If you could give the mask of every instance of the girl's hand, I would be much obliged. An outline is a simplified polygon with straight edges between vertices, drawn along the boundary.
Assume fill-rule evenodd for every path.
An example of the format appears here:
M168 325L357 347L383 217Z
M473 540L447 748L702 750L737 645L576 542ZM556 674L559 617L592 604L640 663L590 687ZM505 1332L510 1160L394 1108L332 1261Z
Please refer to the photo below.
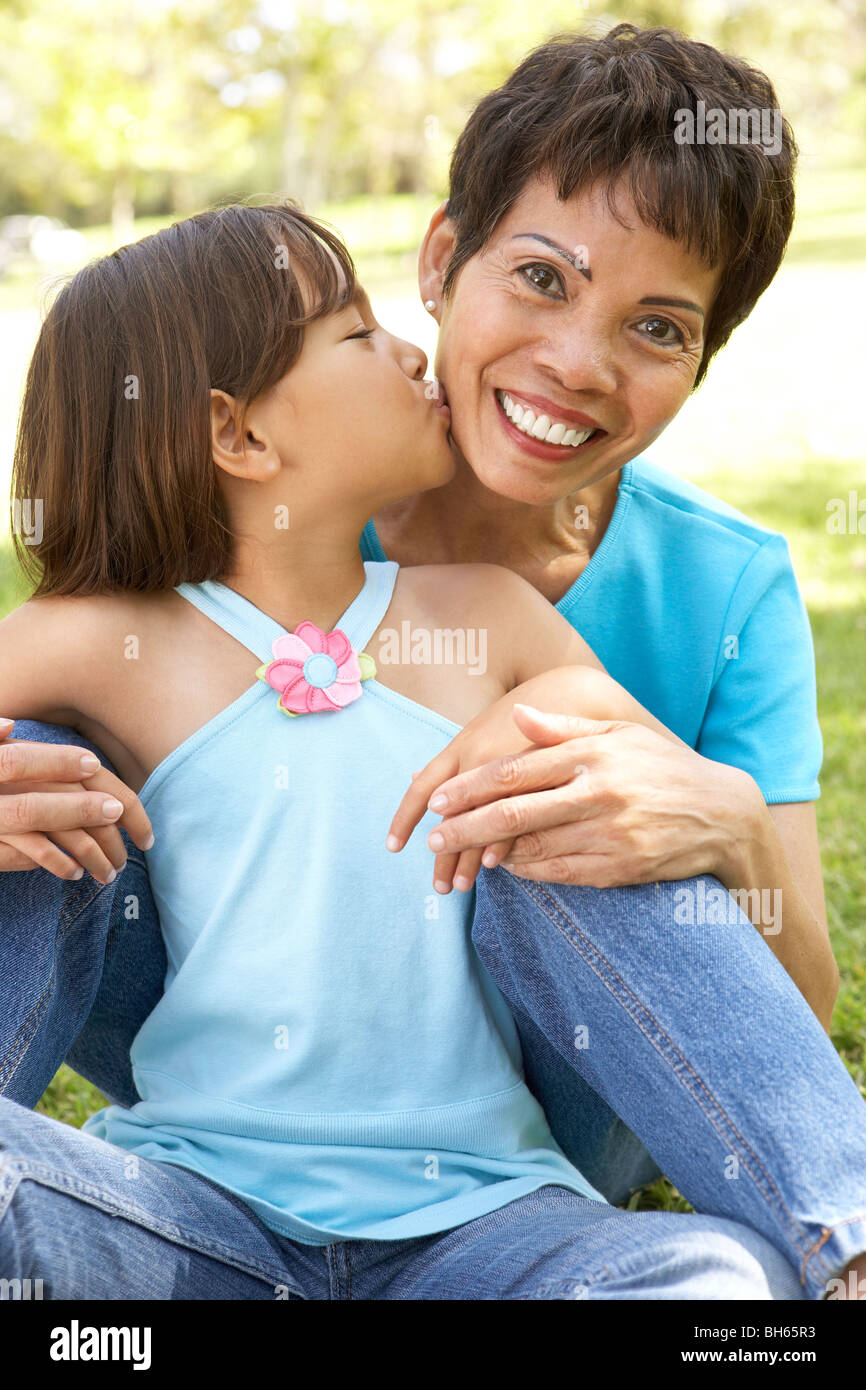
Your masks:
M437 854L436 877L445 876L453 865L458 875L476 877L485 845L495 852L485 864L503 863L514 874L533 879L602 887L686 878L705 872L718 873L729 846L733 853L739 838L752 835L765 806L754 780L740 770L711 762L684 745L636 723L547 714L516 704L511 719L523 736L523 751L484 761L467 747L456 772L450 771L458 738L414 780L396 815L391 830L404 844L431 797L429 809L443 812L443 822L427 841Z
M448 795L452 779L483 766L493 767L497 796L508 798L517 787L518 755L536 746L515 716L521 698L539 699L554 707L570 709L598 699L599 691L613 684L605 674L589 667L571 666L556 669L530 679L477 715L422 771L416 774L392 821L386 843L393 851L401 850L427 809L451 816L450 803L434 804L438 795ZM453 885L460 891L470 890L482 863L491 868L506 858L514 834L502 835L503 824L498 835L472 845L443 845L434 862L434 886L438 892L448 893ZM428 846L437 851L435 836L446 829L443 825L428 838Z
M122 825L139 848L148 849L153 841L150 823L137 796L111 772L101 767L96 757L80 747L13 740L0 741L0 873L43 867L61 879L81 878L86 869L102 883L110 882L126 862L126 854L118 826ZM9 734L13 722L0 719L0 738ZM95 772L81 765L84 758L91 760ZM104 809L109 802L115 803L116 809Z

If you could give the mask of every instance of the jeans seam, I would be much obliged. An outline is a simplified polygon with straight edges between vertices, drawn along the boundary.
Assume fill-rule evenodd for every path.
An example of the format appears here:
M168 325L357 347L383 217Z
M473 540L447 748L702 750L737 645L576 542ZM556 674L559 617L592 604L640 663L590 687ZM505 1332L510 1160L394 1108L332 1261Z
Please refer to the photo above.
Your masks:
M69 895L71 900L63 905L58 916L58 924L57 939L58 943L66 935L73 924L83 912L108 885L93 880L93 884L82 884ZM78 902L89 889L89 895L85 901Z
M10 1050L2 1060L0 1067L0 1094L14 1074L26 1053L36 1033L47 1008L47 1002L53 992L54 970L52 970L48 985L19 1031Z
M866 1222L866 1212L859 1213L840 1222L831 1227L822 1227L822 1232L806 1253L801 1266L801 1280L805 1281L806 1271L809 1262L814 1259L817 1263L822 1272L821 1278L825 1276L825 1281L831 1277L829 1262L820 1253L821 1249L833 1235L844 1227L859 1222Z
M0 1221L4 1217L18 1186L25 1180L34 1181L141 1227L159 1237L219 1261L261 1280L273 1288L280 1284L305 1297L302 1290L285 1276L285 1271L267 1265L224 1244L161 1218L132 1202L124 1204L94 1185L27 1159L5 1158L0 1153L0 1179L4 1172L17 1175L17 1181L10 1188L6 1199L0 1198Z
M337 1243L329 1243L326 1247L326 1252L329 1274L329 1292L331 1300L337 1300L341 1297L340 1280L337 1256Z
M589 955L581 949L581 943L595 953L613 978L634 1003L652 1022L658 1035L667 1044L674 1058L669 1058L665 1051L629 1005L629 999L620 998L620 1002L649 1041L670 1064L677 1058L710 1100L716 1112L716 1116L706 1107L700 1094L675 1067L671 1067L677 1077L691 1094L716 1132L724 1139L724 1134L719 1129L717 1115L726 1123L746 1154L750 1155L767 1185L766 1190L747 1162L743 1165L765 1198L787 1225L793 1242L802 1256L804 1246L808 1255L809 1233L794 1221L771 1177L719 1102L666 1033L650 1011L634 993L594 944L580 932L578 924L572 921L548 891L526 880L515 880L538 905L567 942L579 952L615 997L617 993ZM579 941L573 940L550 912L542 896L569 928L579 934Z

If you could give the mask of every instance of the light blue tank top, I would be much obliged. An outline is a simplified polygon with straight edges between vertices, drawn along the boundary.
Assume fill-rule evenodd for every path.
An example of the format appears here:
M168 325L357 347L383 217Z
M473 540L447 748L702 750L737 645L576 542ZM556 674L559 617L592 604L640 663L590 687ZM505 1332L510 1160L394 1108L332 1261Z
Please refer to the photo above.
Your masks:
M140 794L156 833L146 861L167 947L165 993L134 1039L130 1058L141 1101L129 1110L110 1105L88 1120L83 1129L137 1155L194 1170L239 1196L275 1232L311 1246L348 1238L393 1239L420 1236L464 1223L551 1182L604 1202L564 1155L524 1080L519 1039L508 1005L474 951L470 937L475 894L434 894L426 835L439 818L427 814L400 855L387 852L384 837L413 770L425 766L460 726L368 677L354 700L340 710L289 717L278 708L279 695L255 674L285 630L236 592L214 581L176 590L250 650L250 688L171 753L151 774ZM380 625L391 600L398 564L367 561L365 585L336 625L361 653Z

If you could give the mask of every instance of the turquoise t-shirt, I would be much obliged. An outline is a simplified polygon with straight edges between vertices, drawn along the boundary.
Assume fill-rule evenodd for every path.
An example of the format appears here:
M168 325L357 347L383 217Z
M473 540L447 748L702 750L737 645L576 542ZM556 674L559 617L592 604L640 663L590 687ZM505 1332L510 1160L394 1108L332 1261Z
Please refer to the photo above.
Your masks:
M672 731L707 758L742 768L754 778L768 804L817 800L823 749L817 715L814 649L808 618L795 578L785 537L751 520L712 495L639 457L622 468L617 503L610 524L589 564L556 607L591 646L611 675ZM362 557L381 561L386 558L371 520L362 534Z

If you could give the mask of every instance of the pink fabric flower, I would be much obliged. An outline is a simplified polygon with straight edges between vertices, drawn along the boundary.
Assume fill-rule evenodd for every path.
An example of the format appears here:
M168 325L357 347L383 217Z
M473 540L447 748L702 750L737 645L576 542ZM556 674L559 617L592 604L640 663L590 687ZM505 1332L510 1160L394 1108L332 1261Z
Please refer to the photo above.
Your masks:
M273 660L258 668L256 674L280 694L279 706L285 713L293 715L342 709L362 694L362 681L375 673L375 663L365 654L355 652L344 632L337 628L326 634L311 621L302 621L294 632L280 636L272 644Z

